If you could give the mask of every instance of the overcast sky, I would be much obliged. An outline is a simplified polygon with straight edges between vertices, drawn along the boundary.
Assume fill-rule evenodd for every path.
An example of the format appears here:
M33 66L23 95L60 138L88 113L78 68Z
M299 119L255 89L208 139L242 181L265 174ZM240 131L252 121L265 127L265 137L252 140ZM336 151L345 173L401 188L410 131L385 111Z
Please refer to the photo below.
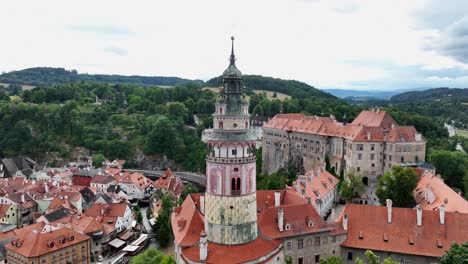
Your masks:
M33 1L14 0L1 2L0 29L0 71L9 71L40 66L60 67L91 73L173 76L204 80L220 75L228 63L231 34L236 38L235 46L238 66L244 74L255 74L304 81L318 88L373 89L401 89L423 87L468 87L468 0L414 1L324 1L313 0L219 1L190 0L186 1L102 1L53 1L49 0Z

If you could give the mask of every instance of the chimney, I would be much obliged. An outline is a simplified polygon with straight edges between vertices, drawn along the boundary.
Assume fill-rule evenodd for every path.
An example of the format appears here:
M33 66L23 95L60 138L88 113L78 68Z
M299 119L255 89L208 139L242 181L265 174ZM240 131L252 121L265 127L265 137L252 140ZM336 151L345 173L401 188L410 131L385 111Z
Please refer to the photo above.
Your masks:
M391 129L394 129L395 128L395 124L393 122L391 125Z
M441 224L445 224L445 214L446 206L447 205L443 204L439 207L440 218L440 222Z
M331 215L330 219L333 221L334 221L336 216L336 212L334 207L332 207L331 211Z
M279 208L278 211L278 228L280 232L283 232L284 220L284 212L282 208Z
M367 140L370 141L371 139L371 133L369 132L367 132Z
M21 196L21 199L22 203L25 203L25 197L24 192Z
M275 191L274 196L275 194L275 207L281 206L280 205L280 193L279 191Z
M343 224L342 222L343 226L343 228L346 232L347 231L348 225L348 215L346 214L344 214L343 219Z
M421 133L416 133L415 136L415 140L417 141L421 141L422 140L422 136Z
M200 240L199 244L200 252L200 259L201 261L205 261L207 257L208 252L207 248L208 244L207 237L206 233L203 230L200 235Z
M205 198L203 193L201 196L200 194L200 210L203 215L205 214Z
M386 199L386 203L388 212L388 223L392 223L392 200L390 199Z
M102 207L101 210L100 209L101 212L102 217L104 214L104 209Z
M417 226L422 226L422 211L423 211L421 206L419 205L416 206L417 220Z

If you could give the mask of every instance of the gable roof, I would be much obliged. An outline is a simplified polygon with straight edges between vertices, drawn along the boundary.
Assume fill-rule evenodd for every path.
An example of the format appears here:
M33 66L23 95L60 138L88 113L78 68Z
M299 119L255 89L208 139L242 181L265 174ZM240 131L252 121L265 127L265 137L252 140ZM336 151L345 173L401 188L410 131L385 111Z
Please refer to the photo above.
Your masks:
M425 171L427 172L423 173L413 193L416 203L420 205L424 210L438 210L441 205L445 203L446 209L445 207L446 212L451 212L468 213L468 201L467 201L452 189L444 183L442 179L434 175L434 173L430 171Z
M398 125L397 123L387 112L378 110L374 111L364 110L355 118L351 124L360 126L375 127L380 127L384 129L385 130L390 130L392 127L392 125Z
M119 203L121 204L94 204L85 211L84 214L88 216L92 216L96 217L100 216L107 217L107 216L112 217L123 217L125 214L126 210L129 206L130 205L123 203Z
M387 222L387 206L374 206L354 204L347 204L343 212L348 215L348 220L347 237L342 246L355 248L394 252L405 254L438 257L444 254L450 247L452 243L461 243L466 242L467 238L468 222L468 214L454 213L449 212L445 214L445 224L440 224L439 211L422 210L422 226L417 226L416 221L416 210L407 208L392 208L392 223ZM384 242L384 235L388 239Z
M39 225L32 225L32 228L24 230L18 234L16 239L12 240L12 242L5 245L6 249L26 257L36 257L74 245L90 239L87 235L84 235L65 227L59 228L52 231L51 229L45 230L48 228L44 223ZM63 243L60 241L65 238Z
M416 134L418 134L414 126L396 126L388 133L387 140L389 142L416 142ZM423 139L421 135L421 140Z

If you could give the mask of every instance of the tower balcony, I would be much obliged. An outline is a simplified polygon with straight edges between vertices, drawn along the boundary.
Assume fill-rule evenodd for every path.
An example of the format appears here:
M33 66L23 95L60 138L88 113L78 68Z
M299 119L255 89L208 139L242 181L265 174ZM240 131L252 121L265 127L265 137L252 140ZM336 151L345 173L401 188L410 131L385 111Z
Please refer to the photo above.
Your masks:
M207 155L206 160L210 162L221 163L237 163L235 164L244 163L248 163L255 162L256 160L256 156L235 158L218 157L208 156Z

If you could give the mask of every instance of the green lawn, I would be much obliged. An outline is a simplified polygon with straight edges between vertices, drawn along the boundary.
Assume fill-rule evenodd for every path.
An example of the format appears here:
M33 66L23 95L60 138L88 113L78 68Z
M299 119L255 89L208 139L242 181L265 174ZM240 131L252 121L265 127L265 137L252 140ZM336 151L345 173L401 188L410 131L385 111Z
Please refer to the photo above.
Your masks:
M468 138L468 130L456 130L456 134L466 138Z

